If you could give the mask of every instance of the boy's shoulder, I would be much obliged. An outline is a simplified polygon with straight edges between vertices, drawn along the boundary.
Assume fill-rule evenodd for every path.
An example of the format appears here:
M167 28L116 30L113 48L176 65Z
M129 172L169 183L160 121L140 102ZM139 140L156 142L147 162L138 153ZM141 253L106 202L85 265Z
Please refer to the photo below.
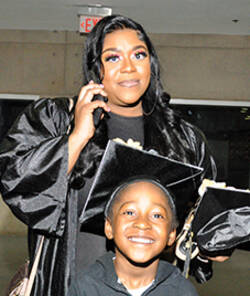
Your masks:
M168 295L179 295L192 296L196 296L198 295L192 283L182 275L180 269L166 261L160 260L158 270L155 281L156 286L157 285L161 285L161 289L168 292Z
M71 285L70 289L69 296L79 295L88 296L113 295L117 295L118 292L122 294L122 295L126 294L126 288L118 282L118 279L114 268L113 259L115 255L111 251L98 259L97 259L95 263L88 267L83 269L77 276L75 280Z
M78 278L83 280L85 279L87 280L91 278L97 280L108 281L112 280L117 281L117 278L114 267L113 262L115 255L113 252L109 252L97 259L96 262L88 267L84 268L80 273L78 277Z

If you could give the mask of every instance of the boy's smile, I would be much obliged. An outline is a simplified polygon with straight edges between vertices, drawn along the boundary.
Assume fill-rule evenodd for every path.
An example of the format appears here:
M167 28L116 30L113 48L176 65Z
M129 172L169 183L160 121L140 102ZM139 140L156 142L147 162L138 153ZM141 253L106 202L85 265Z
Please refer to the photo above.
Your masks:
M128 239L133 242L137 243L146 244L151 244L155 241L149 238L143 237L129 237Z
M153 183L143 181L139 181L129 185L118 194L120 194L117 201L114 205L113 210L112 221L106 221L105 232L109 239L114 239L116 247L116 260L123 259L139 264L144 264L158 257L165 247L167 245L172 244L175 238L175 232L171 228L172 214L165 193Z

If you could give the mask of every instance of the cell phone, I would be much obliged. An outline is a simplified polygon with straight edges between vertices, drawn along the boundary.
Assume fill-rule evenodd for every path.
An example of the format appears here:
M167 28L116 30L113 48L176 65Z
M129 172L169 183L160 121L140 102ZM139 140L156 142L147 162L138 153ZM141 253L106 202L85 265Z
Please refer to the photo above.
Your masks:
M99 125L102 113L103 113L103 108L99 107L97 108L96 108L93 114L93 119L95 127L97 127ZM92 101L99 100L104 101L102 102L107 102L108 100L107 98L99 94L93 97Z

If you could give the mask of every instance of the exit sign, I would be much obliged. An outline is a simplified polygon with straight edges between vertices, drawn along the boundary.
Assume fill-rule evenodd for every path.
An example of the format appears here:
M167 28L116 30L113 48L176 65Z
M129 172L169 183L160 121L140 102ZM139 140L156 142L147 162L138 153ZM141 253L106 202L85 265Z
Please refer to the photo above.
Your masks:
M82 33L89 33L92 29L97 23L98 21L102 19L102 17L100 16L90 16L80 15L80 25L79 32Z

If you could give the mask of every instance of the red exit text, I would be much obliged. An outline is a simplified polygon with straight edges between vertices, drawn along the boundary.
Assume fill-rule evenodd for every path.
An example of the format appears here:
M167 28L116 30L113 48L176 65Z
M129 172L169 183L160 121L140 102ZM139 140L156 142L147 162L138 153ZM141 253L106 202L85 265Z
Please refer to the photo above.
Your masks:
M86 16L80 15L80 30L78 30L82 33L89 33L92 29L102 17L92 16L94 17L90 16Z

